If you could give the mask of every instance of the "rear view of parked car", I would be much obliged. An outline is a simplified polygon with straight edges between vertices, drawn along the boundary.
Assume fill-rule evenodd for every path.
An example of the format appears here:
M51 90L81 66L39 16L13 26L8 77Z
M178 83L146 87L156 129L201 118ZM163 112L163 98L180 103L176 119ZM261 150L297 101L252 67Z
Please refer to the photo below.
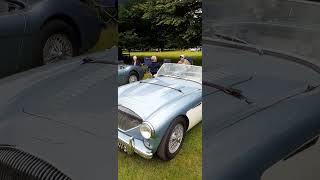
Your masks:
M0 54L1 58L0 65L0 77L1 77L39 65L46 64L77 55L85 51L94 46L98 39L102 28L102 23L98 19L96 13L85 1L77 0L6 0L0 2Z

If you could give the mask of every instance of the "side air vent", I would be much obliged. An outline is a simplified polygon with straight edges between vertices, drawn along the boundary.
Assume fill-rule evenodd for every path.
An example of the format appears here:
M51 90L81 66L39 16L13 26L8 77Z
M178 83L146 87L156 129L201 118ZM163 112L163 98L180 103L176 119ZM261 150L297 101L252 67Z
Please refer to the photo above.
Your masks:
M0 179L3 180L72 180L56 168L50 164L43 160L32 155L17 149L12 146L0 146Z

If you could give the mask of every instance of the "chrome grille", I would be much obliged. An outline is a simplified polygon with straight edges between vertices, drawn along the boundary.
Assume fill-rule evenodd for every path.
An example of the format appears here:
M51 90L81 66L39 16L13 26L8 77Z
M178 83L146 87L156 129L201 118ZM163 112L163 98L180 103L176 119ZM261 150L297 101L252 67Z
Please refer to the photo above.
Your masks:
M142 119L136 114L132 111L126 108L118 106L118 128L122 130L126 131L130 129L138 126L142 123Z
M11 146L7 145L0 145L0 179L3 180L72 180L56 168L47 162L41 159L23 151Z

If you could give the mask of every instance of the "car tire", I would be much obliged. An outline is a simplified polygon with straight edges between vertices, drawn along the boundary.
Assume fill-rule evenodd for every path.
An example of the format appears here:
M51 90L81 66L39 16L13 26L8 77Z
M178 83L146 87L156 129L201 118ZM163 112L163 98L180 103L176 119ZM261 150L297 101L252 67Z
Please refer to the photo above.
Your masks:
M139 76L135 71L131 71L129 74L128 79L128 83L132 83L138 81L139 81ZM136 81L133 81L134 80Z
M63 21L59 20L52 20L45 24L41 30L40 35L40 39L38 45L38 49L36 53L38 57L40 65L43 65L48 63L44 58L44 54L45 48L49 45L46 43L50 43L48 41L56 37L59 37L63 39L61 40L65 40L65 41L68 46L66 47L70 47L70 51L69 51L71 56L75 56L79 55L80 47L80 43L79 38L76 32L73 27ZM61 58L65 57L62 54ZM69 46L71 45L72 47Z
M187 128L187 124L185 119L182 117L178 117L173 121L167 130L166 133L162 139L162 140L157 151L157 156L158 154L159 158L165 161L168 161L172 159L178 154L182 147L184 140ZM181 127L183 128L182 131L183 133L178 147L176 147L170 151L169 145L171 144L170 141L170 140L173 135L174 131L178 130L176 128L180 129Z

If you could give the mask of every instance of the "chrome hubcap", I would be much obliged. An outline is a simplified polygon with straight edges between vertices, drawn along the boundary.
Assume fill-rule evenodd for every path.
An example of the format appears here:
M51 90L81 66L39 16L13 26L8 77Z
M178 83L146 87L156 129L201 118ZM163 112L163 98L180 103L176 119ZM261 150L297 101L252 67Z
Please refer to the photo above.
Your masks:
M132 83L138 81L138 79L136 75L131 75L129 78L129 83Z
M44 46L43 53L43 60L45 64L52 63L65 58L74 56L73 55L73 49L72 44L68 37L66 35L62 34L56 34L49 37Z
M182 142L184 133L184 128L182 124L177 124L173 130L171 136L170 135L169 146L169 152L172 154L176 152L179 148Z

